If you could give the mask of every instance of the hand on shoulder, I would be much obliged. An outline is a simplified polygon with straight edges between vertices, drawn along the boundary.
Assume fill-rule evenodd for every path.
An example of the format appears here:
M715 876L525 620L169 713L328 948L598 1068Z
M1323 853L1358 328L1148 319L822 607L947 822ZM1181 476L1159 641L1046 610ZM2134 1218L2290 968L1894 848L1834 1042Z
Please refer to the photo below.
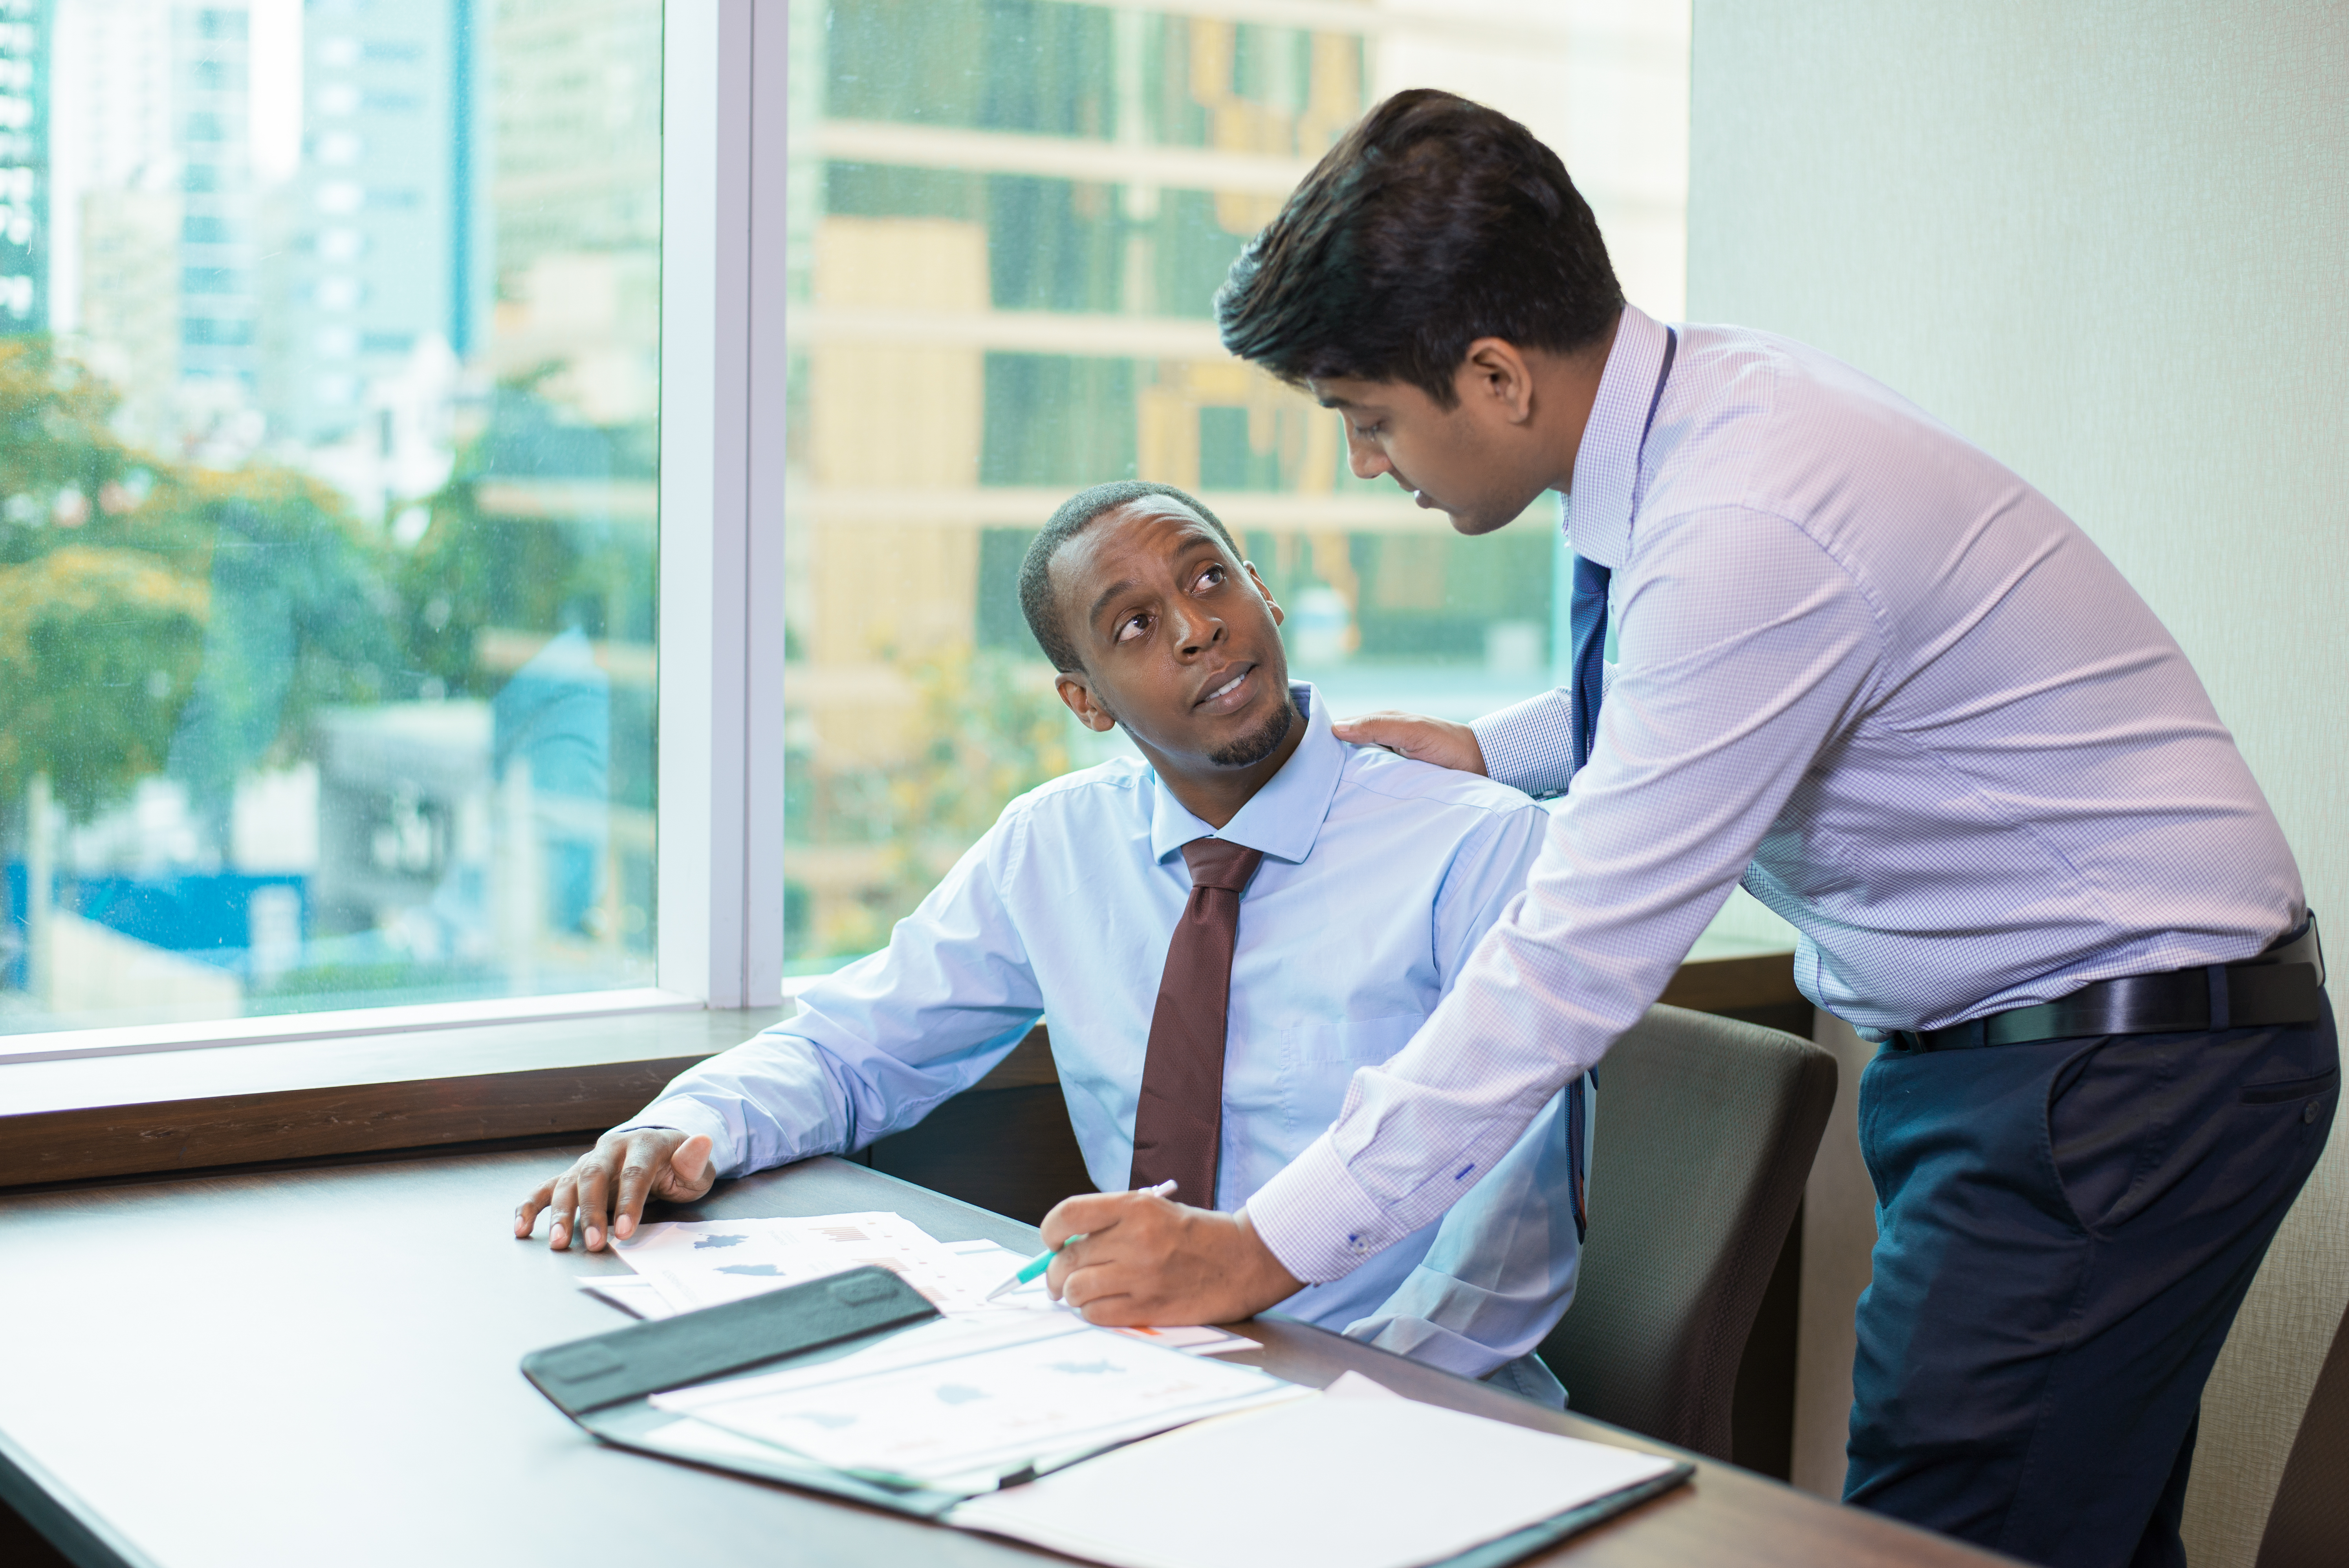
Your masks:
M1480 775L1487 771L1477 737L1469 726L1431 717L1385 710L1354 719L1332 722L1332 734L1342 742L1381 748L1414 760Z
M711 1139L668 1128L641 1127L608 1132L562 1173L538 1187L514 1212L514 1235L519 1239L531 1235L541 1211L550 1211L549 1245L558 1251L568 1247L574 1227L584 1233L587 1251L602 1251L609 1238L625 1239L635 1233L647 1201L655 1197L672 1202L689 1202L706 1194L714 1183Z

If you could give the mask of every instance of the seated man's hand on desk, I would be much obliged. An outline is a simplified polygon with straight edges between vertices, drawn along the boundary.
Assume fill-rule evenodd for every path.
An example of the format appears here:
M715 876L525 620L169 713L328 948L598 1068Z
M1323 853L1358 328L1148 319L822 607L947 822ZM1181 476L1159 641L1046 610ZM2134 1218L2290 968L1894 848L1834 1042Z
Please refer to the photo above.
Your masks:
M602 1250L611 1235L624 1239L635 1232L648 1198L687 1202L708 1193L714 1182L711 1139L698 1134L689 1137L676 1129L638 1127L605 1134L595 1147L557 1177L542 1185L515 1211L515 1236L530 1236L541 1210L552 1209L549 1245L560 1250L568 1247L574 1222L585 1232L587 1251Z
M1047 1243L1062 1248L1047 1274L1050 1290L1095 1325L1120 1326L1210 1324L1237 1321L1275 1305L1303 1288L1257 1235L1245 1215L1191 1207L1140 1191L1084 1195L1063 1200L1047 1215L1041 1229Z

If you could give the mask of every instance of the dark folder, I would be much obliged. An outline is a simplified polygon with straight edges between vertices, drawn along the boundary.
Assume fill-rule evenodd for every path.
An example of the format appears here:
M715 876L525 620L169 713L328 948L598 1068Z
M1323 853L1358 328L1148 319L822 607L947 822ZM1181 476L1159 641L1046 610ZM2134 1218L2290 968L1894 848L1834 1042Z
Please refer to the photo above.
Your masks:
M640 1441L643 1434L678 1418L651 1406L652 1394L744 1374L814 1364L867 1347L900 1328L940 1315L934 1306L894 1273L867 1266L730 1303L626 1327L531 1353L521 1362L523 1374L573 1420L603 1441L675 1461L680 1456ZM959 1492L886 1487L813 1462L799 1462L779 1449L771 1459L747 1452L724 1468L925 1517L935 1517L963 1498Z

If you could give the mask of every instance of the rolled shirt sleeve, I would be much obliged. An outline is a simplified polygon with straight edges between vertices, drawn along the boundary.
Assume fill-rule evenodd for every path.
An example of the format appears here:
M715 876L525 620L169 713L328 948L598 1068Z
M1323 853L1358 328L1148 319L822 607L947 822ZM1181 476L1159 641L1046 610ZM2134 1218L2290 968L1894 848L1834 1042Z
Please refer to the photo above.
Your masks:
M1337 1278L1440 1213L1461 1195L1448 1176L1465 1163L1491 1167L1559 1089L1596 1062L1656 999L1820 754L1868 705L1882 658L1882 632L1868 597L1846 570L1793 520L1743 506L1646 520L1635 587L1617 609L1620 660L1606 693L1593 758L1554 818L1526 891L1481 943L1457 985L1402 1053L1355 1073L1338 1122L1249 1202L1255 1229L1290 1274L1312 1284ZM1521 787L1546 776L1515 750L1521 725L1497 727L1501 757Z

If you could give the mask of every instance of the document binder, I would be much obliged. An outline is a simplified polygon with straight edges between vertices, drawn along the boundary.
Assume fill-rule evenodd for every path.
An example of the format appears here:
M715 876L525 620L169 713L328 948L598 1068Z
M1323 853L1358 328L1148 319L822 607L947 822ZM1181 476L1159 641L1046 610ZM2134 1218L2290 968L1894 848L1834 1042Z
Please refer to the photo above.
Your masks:
M674 1460L676 1452L642 1441L644 1435L677 1419L647 1402L652 1394L740 1374L820 1362L865 1347L897 1329L938 1316L936 1308L895 1274L868 1265L734 1302L625 1327L531 1353L522 1361L522 1373L557 1408L596 1438L616 1446ZM748 1448L723 1468L931 1519L963 1499L960 1493L888 1488L821 1465L798 1463L780 1449L770 1458Z
M685 1460L844 1498L938 1523L973 1495L967 1491L888 1484L846 1472L747 1439L722 1451L687 1452L647 1438L680 1418L650 1403L651 1395L740 1376L817 1364L869 1347L898 1330L939 1316L936 1307L896 1275L878 1267L863 1267L747 1299L618 1329L531 1353L520 1365L524 1377L571 1419L603 1442L673 1461ZM1684 1482L1693 1468L1681 1463L1663 1473L1448 1558L1439 1568L1502 1568Z

